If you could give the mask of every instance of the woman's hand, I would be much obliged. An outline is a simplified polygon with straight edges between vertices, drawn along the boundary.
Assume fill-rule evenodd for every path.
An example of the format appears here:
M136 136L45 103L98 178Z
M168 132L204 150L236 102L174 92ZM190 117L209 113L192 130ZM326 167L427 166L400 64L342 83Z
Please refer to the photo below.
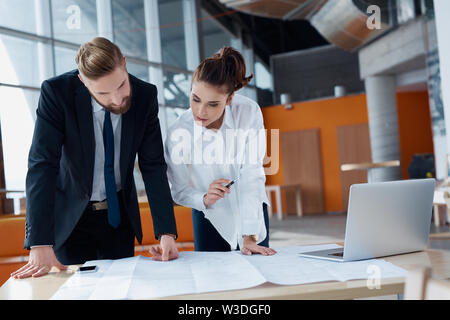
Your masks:
M204 195L203 200L205 207L208 207L212 205L225 196L225 194L230 193L230 189L224 186L231 182L231 180L227 179L217 179L212 182L209 187L207 194Z
M246 255L251 255L254 253L258 253L267 256L273 255L278 252L273 249L262 246L259 246L254 239L250 236L244 236L243 247L241 248L241 252Z

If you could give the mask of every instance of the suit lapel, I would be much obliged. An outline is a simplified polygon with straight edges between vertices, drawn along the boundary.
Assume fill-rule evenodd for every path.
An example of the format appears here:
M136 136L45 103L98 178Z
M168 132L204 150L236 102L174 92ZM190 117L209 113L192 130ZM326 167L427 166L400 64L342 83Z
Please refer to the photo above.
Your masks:
M136 89L134 85L130 75L130 84L132 89L132 93L131 104L130 109L126 113L122 115L121 145L120 160L120 173L121 175L122 187L125 180L127 167L129 163L130 157L132 156L132 152L134 143L135 130L136 112Z
M76 91L75 103L78 125L81 141L86 172L89 194L90 195L92 191L93 175L95 156L95 140L93 120L93 114L91 101L91 97L88 90L81 84Z

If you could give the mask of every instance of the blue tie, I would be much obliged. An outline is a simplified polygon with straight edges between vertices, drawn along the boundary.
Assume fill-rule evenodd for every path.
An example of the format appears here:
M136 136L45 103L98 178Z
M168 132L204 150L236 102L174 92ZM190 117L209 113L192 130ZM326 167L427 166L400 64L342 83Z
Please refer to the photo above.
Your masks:
M105 153L104 172L105 184L107 200L108 212L108 221L110 225L114 228L118 227L120 223L120 211L116 187L114 168L114 137L110 113L109 111L105 110L105 116L103 130L103 137Z

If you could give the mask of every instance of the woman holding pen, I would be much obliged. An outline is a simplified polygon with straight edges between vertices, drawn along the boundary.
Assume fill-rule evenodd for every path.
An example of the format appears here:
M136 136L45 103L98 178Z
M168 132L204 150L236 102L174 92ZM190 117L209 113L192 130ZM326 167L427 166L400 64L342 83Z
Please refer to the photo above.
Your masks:
M262 113L257 103L250 99L235 93L249 82L253 76L245 77L246 67L242 54L230 47L224 47L218 53L200 63L193 75L190 98L190 109L185 111L168 130L165 146L165 154L168 167L168 176L174 201L178 204L192 208L195 251L227 251L238 249L244 254L258 253L264 255L272 255L277 252L269 247L269 226L263 162L266 149L265 134Z

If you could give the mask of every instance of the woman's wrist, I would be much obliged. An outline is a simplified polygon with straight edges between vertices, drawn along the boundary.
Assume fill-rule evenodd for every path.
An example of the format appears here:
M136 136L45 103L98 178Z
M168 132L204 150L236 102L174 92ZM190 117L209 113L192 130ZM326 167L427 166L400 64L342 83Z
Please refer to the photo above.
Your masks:
M203 203L206 209L208 207L209 205L206 198L207 196L207 194L204 194L203 199Z
M256 235L243 235L243 238L244 242L249 242L256 243L258 240L258 236Z

